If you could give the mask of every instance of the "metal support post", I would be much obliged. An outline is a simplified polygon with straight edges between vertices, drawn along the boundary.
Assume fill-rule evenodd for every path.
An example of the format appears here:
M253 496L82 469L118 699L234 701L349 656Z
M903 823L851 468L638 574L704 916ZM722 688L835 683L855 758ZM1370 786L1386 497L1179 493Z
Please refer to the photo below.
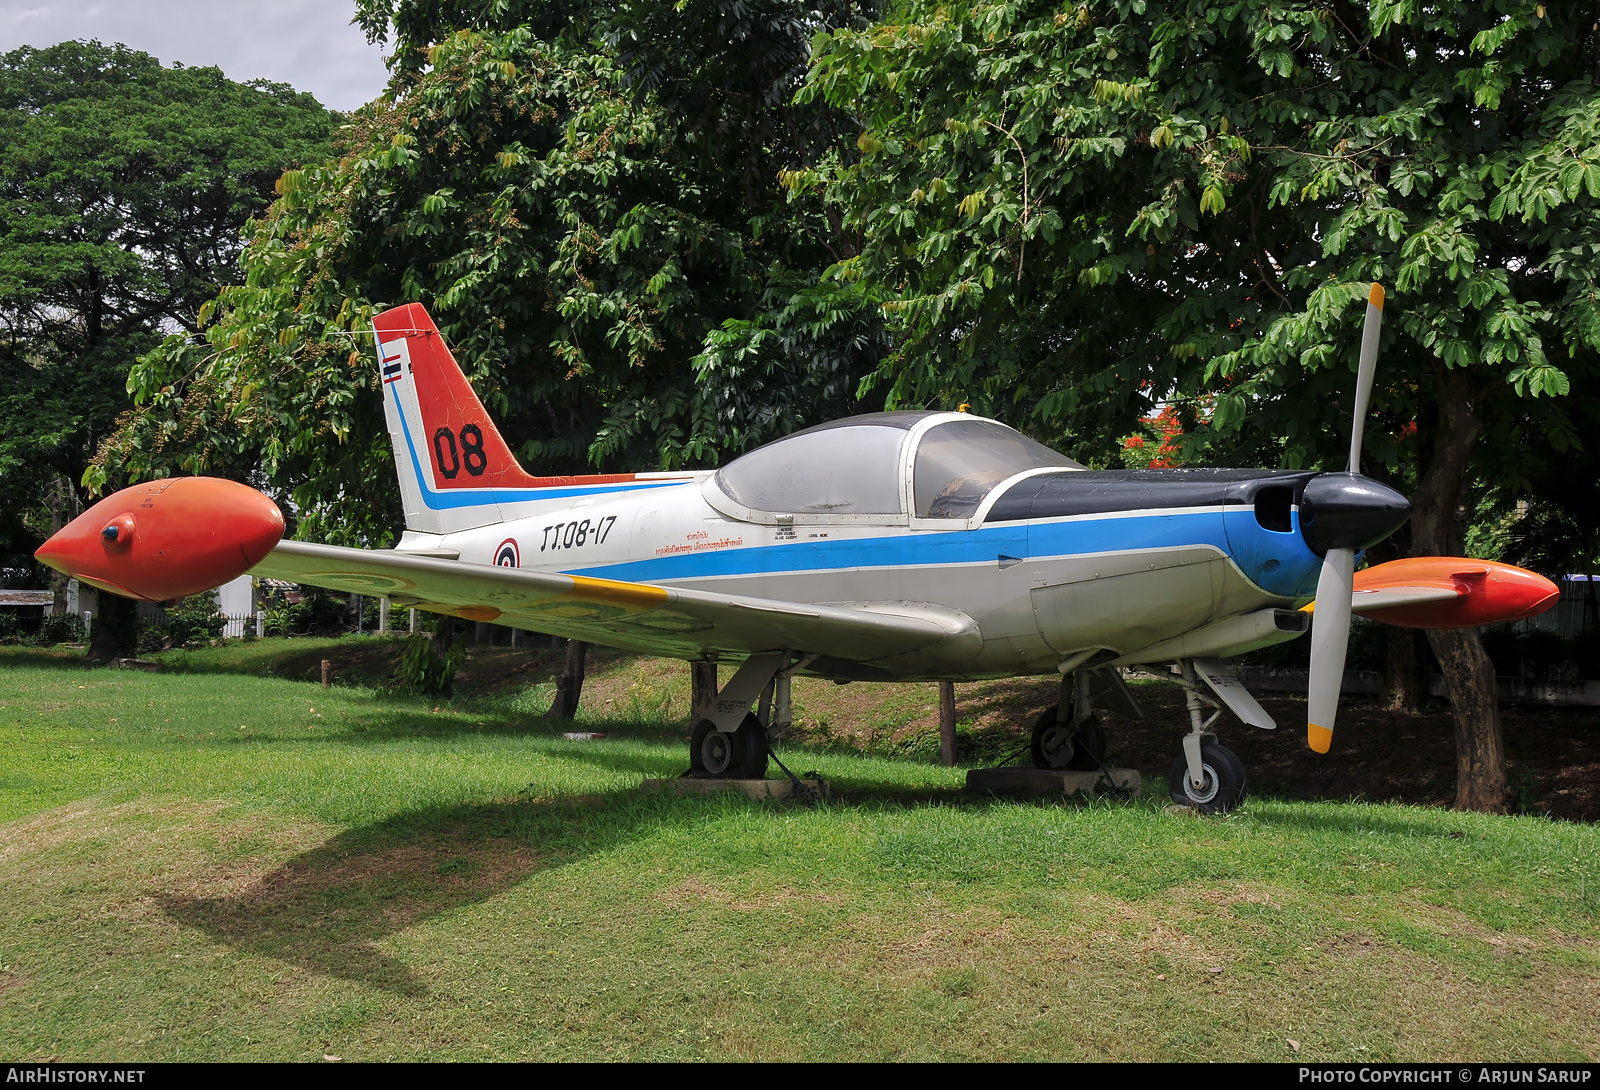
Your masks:
M781 737L792 725L791 677L785 673L781 672L775 676L774 689L774 707L772 724L769 734L774 737Z
M956 726L957 718L954 685L953 681L944 680L939 682L939 719L940 755L941 765L949 767L954 766L956 759Z

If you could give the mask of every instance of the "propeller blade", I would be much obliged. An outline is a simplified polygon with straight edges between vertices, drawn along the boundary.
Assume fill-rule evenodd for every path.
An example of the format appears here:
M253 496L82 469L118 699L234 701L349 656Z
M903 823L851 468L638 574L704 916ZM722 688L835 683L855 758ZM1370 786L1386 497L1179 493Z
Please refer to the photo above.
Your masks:
M1370 290L1360 353L1348 472L1358 473L1365 421L1369 405L1379 345L1385 294L1381 284L1373 283Z
M1348 646L1354 576L1355 550L1350 548L1328 549L1320 574L1313 617L1308 696L1308 744L1313 751L1326 754L1329 750L1336 716Z
M1351 548L1329 548L1319 576L1315 605L1308 689L1308 744L1313 751L1324 754L1330 749L1347 654L1354 585L1355 550ZM1352 475L1359 472L1365 420L1369 407L1379 345L1385 296L1384 288L1376 281L1370 288L1360 353L1348 470Z

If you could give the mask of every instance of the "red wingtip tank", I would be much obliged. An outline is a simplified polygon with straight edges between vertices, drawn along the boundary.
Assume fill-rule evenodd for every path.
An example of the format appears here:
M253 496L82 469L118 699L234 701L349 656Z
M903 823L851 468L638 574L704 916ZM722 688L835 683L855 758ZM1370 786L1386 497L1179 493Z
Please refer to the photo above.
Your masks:
M215 588L256 566L276 546L284 531L283 515L271 498L237 482L207 477L188 477L159 480L126 488L98 502L49 539L34 555L46 565L98 588L130 598L161 602Z
M1368 618L1397 626L1419 628L1451 628L1484 625L1517 620L1537 615L1552 607L1560 597L1559 587L1552 581L1533 572L1501 562L1447 557L1418 557L1393 561L1356 573L1354 583L1357 592L1399 587L1429 586L1456 591L1456 599L1402 606L1366 612Z

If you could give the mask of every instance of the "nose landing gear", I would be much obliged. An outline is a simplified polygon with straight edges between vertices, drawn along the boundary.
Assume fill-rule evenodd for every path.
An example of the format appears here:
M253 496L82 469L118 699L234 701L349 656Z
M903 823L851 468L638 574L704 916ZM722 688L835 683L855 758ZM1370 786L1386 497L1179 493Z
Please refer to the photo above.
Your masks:
M1189 757L1181 753L1175 760L1168 773L1169 794L1175 804L1191 808L1208 815L1227 813L1243 801L1246 789L1246 777L1243 765L1233 752L1210 738L1201 744L1199 782L1191 775Z
M1171 766L1168 776L1169 794L1176 805L1192 808L1206 815L1225 814L1244 801L1247 784L1244 766L1234 753L1217 742L1212 726L1221 713L1221 705L1200 689L1194 662L1185 658L1178 663L1192 729L1183 739L1182 751ZM1215 709L1209 718L1203 718L1203 705Z

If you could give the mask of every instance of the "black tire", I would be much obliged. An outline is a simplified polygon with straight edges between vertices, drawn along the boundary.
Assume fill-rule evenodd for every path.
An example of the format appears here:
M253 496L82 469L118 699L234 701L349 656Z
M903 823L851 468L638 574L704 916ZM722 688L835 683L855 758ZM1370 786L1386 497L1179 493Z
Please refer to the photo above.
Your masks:
M738 752L733 743L733 735L717 731L713 723L708 720L701 720L695 724L690 741L691 772L697 776L713 778L735 778L734 773Z
M691 771L694 775L707 778L746 779L764 779L768 769L768 753L765 733L756 717L752 714L747 716L738 729L731 733L719 732L709 720L698 721L691 735L690 748Z
M1031 750L1034 764L1037 768L1089 771L1099 770L1105 759L1106 741L1104 731L1097 718L1091 716L1078 724L1070 721L1066 724L1057 724L1057 705L1053 705L1040 714L1033 725Z
M1180 752L1170 769L1168 777L1169 795L1176 805L1191 808L1208 815L1225 814L1240 805L1246 797L1247 783L1244 765L1232 751L1210 740L1204 740L1202 744L1201 758L1206 777L1206 786L1197 792L1188 782L1188 768L1186 756Z
M734 734L735 749L740 753L740 772L738 778L747 779L766 779L769 765L769 753L766 732L753 712L748 715Z

